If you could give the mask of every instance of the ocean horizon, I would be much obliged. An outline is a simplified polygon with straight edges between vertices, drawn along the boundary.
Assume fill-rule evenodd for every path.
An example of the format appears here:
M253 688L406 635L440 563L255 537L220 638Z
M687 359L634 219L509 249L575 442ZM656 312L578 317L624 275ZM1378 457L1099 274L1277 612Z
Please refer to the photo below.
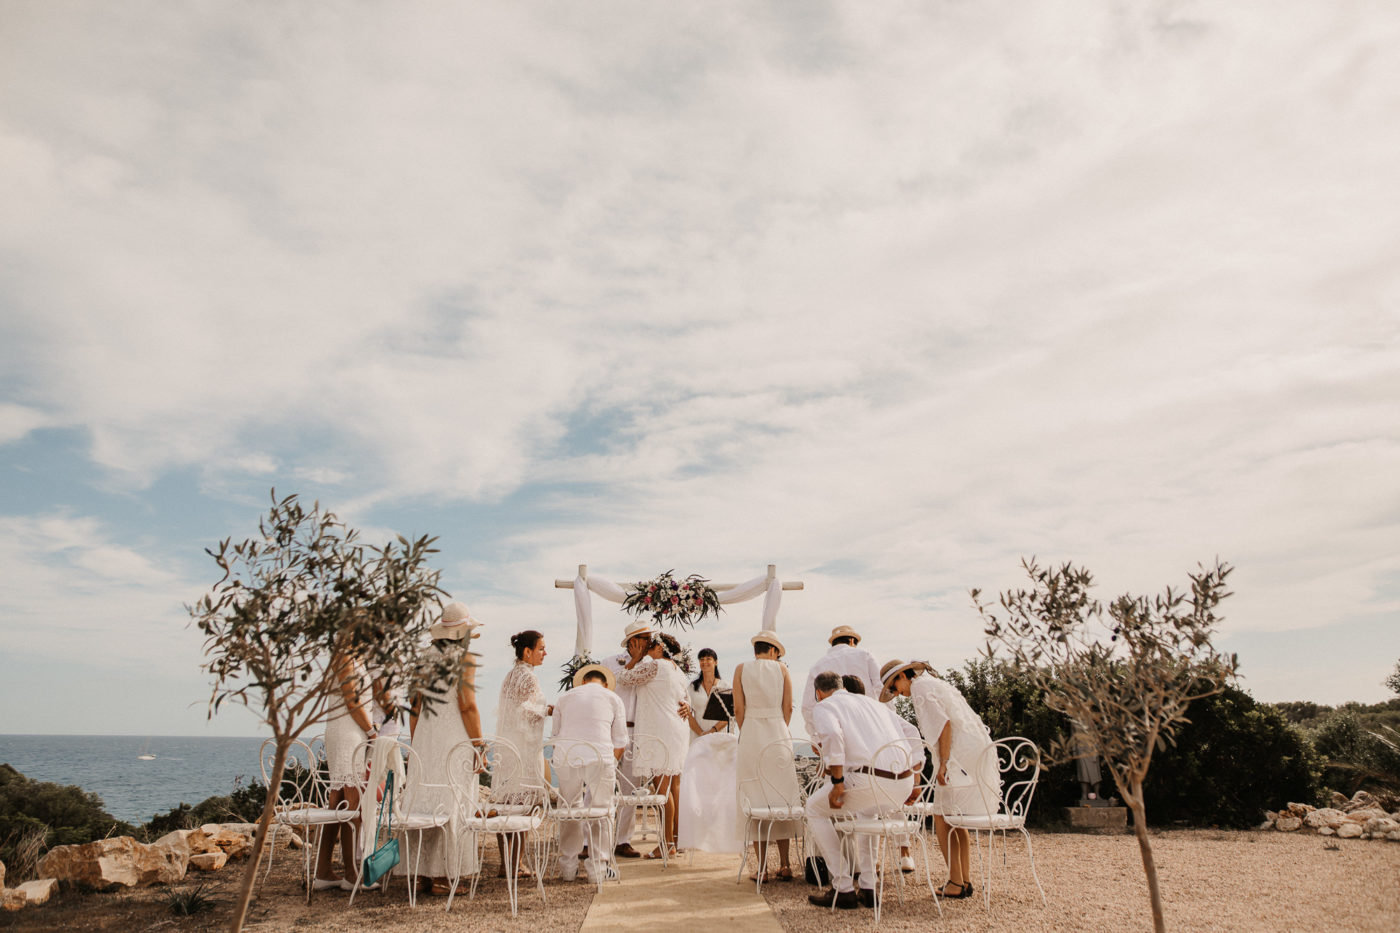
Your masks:
M266 737L231 737L134 735L42 735L0 734L0 763L8 764L30 779L65 785L75 785L100 797L106 809L114 818L139 825L184 803L195 805L211 796L229 794L237 786L262 781L259 752Z

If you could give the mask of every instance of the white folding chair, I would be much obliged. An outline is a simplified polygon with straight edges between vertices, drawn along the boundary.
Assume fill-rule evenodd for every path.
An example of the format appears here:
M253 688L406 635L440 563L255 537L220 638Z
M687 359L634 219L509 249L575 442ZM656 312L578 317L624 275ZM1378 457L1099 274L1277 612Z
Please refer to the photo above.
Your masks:
M640 808L643 828L649 813L656 817L655 829L664 869L668 866L668 848L664 830L668 803L666 795L655 792L650 778L629 779L622 768L617 771L618 791L616 802L619 810L627 807ZM636 733L624 754L624 760L631 762L630 773L662 774L671 767L666 746L655 736ZM677 840L668 840L673 846Z
M592 879L600 892L605 881L619 879L613 856L615 822L617 810L616 777L617 768L612 749L599 744L578 740L559 739L544 746L557 785L556 797L549 811L554 833L548 834L557 848L562 851L560 836L566 826L577 824L582 831L594 868ZM549 856L550 847L545 848L545 859Z
M285 826L292 830L301 829L303 834L304 880L308 905L313 891L312 877L315 854L319 848L321 835L327 826L336 827L354 823L360 816L359 810L349 808L343 800L334 808L326 806L330 792L322 737L317 736L306 742L294 740L289 750L287 766L298 760L306 762L307 774L289 779L285 770L279 795L281 800L276 809L270 843L274 843L277 826ZM272 780L271 768L275 763L275 740L269 739L262 744L261 763L264 784ZM271 868L270 852L267 873ZM346 866L348 872L355 866Z
M402 848L401 863L405 868L410 906L415 906L425 833L435 831L447 833L444 849L448 856L449 876L452 872L455 849L450 828L454 815L455 798L452 786L446 782L426 780L425 763L410 745L394 741L396 757L390 756L388 765L398 772L395 781L394 801L389 823L394 836L399 837ZM403 762L401 772L398 762Z
M872 779L870 783L874 793L874 814L864 816L854 813L839 816L832 821L838 835L849 838L852 848L857 851L862 844L875 846L873 863L876 874L874 920L879 925L884 905L884 866L888 852L893 847L895 851L909 839L918 838L926 865L929 857L925 838L919 831L919 819L905 810L906 801L902 796L896 799L885 782ZM921 771L924 761L923 746L905 738L882 745L871 759L884 770L896 773ZM942 912L940 900L929 877L926 883L940 916ZM903 877L896 867L898 897L903 900Z
M505 865L508 897L513 917L518 915L518 874L524 846L530 844L537 891L544 900L541 830L549 811L549 794L546 786L522 779L524 771L519 753L509 741L493 737L478 744L471 742L460 743L449 752L449 773L456 796L454 834L460 846L465 839L475 846L477 871L473 874L468 897L473 899L481 874L485 841L495 834L506 840L502 858ZM507 785L512 787L510 794L497 801L489 788ZM450 911L459 879L453 879L447 905Z
M740 810L746 818L737 882L742 881L750 843L756 841L751 832L758 834L762 852L766 853L775 824L796 821L799 827L798 835L792 840L796 850L792 856L794 865L803 865L801 842L805 825L804 795L798 783L790 739L778 739L768 743L760 750L757 760L757 776L740 781L738 788ZM756 872L756 891L760 892L767 871L765 863L758 865ZM790 798L787 792L792 787L797 787L797 796Z
M992 843L997 832L1003 833L1003 868L1007 865L1006 831L1018 830L1024 838L1033 877L1045 905L1049 903L1035 869L1031 839L1025 828L1026 817L1038 782L1041 763L1040 749L1032 741L1023 737L1015 736L997 740L982 751L971 774L982 804L980 811L974 811L971 806L960 807L952 803L951 795L936 795L935 800L950 826L972 831L982 874L985 908L990 909ZM988 850L984 860L980 840L983 831L988 835ZM999 786L991 784L993 772L999 779Z

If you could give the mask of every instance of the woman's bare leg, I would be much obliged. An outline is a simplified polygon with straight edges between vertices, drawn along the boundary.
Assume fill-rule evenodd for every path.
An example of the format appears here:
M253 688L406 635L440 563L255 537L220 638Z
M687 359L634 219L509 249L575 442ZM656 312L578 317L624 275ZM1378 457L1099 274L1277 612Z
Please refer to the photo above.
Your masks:
M340 823L321 827L315 867L314 878L321 880L339 880L333 871L333 862L334 850L340 838ZM342 789L329 790L326 806L330 809L336 808L345 797Z
M359 826L359 819L347 823L339 824L343 877L353 882L358 878L359 872L356 850L356 837ZM358 812L360 803L360 793L357 788L346 786L343 791L347 809Z

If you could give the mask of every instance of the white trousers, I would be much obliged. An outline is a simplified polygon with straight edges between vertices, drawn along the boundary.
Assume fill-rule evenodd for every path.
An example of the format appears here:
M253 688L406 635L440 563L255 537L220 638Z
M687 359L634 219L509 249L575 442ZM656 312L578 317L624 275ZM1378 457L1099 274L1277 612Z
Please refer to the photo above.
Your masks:
M613 799L614 782L612 762L587 763L572 765L564 761L554 765L560 796L569 806L610 806ZM563 820L559 823L560 865L565 869L576 866L585 841L586 826L591 859L606 862L612 853L601 851L606 843L606 824L604 820L592 821Z
M911 794L914 784L913 775L896 781L846 770L845 775L845 791L841 808L832 809L829 798L833 786L829 782L808 798L805 809L809 838L813 840L831 875L834 888L839 892L854 890L852 865L842 851L834 820L875 816L882 804L888 806L891 801L903 801ZM875 840L869 836L856 839L856 858L862 888L874 889L876 879L874 862Z
M615 837L615 845L629 844L632 833L635 817L635 807L628 806L622 808L617 815ZM618 769L624 780L624 787L635 787L635 780L633 776L633 756L634 748L633 744L634 728L628 727L629 744L627 752L619 763Z

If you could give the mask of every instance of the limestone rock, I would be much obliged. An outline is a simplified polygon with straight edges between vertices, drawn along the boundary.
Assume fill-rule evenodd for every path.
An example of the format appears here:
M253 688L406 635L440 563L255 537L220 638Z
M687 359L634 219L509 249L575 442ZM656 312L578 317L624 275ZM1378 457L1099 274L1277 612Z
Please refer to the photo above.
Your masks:
M3 862L4 861L0 861L0 890L4 889L5 870L5 866Z
M57 879L51 878L23 882L17 889L23 893L27 905L41 905L45 903L58 891L59 883Z
M305 843L297 833L293 832L287 834L287 847L291 849L300 849L304 847Z
M1385 835L1393 831L1400 830L1400 823L1389 817L1380 817L1367 820L1363 827L1365 831L1373 836L1380 835Z
M1345 795L1335 791L1331 793L1329 800L1331 808L1343 809L1350 801Z
M1336 834L1336 830L1329 826L1323 826L1318 829L1318 835L1325 836L1331 836Z
M1316 808L1307 804L1289 802L1286 808L1290 815L1301 819Z
M27 904L27 899L23 891L19 889L0 889L0 906L5 910L13 911L22 909Z
M1383 818L1387 818L1388 814L1384 810L1372 807L1368 807L1347 812L1347 819L1356 822L1363 824L1372 819Z
M1304 818L1304 822L1308 827L1319 828L1326 826L1334 827L1346 819L1346 815L1343 811L1333 808L1321 808L1310 812Z
M1345 811L1352 812L1364 809L1383 809L1376 797L1364 790L1358 790L1349 801L1339 807Z
M1266 810L1265 813L1265 818L1270 824L1280 818L1280 813L1276 811Z
M189 857L189 869L208 872L223 868L229 858L227 854L221 851L197 854Z
M1361 836L1363 832L1361 824L1353 822L1345 822L1336 829L1336 835L1340 838L1357 838Z
M1386 838L1390 841L1395 842L1400 842L1400 831L1396 831L1387 834Z
M1284 816L1275 822L1275 827L1278 831L1287 832L1292 832L1297 830L1304 824L1301 818L1289 816Z
M1270 819L1266 819L1256 827L1256 830L1261 831L1265 831L1273 828L1274 824L1274 820Z
M104 839L85 844L53 847L40 861L38 868L41 876L103 889L123 885L131 887L178 881L184 878L186 863L172 848L141 844L129 836Z

